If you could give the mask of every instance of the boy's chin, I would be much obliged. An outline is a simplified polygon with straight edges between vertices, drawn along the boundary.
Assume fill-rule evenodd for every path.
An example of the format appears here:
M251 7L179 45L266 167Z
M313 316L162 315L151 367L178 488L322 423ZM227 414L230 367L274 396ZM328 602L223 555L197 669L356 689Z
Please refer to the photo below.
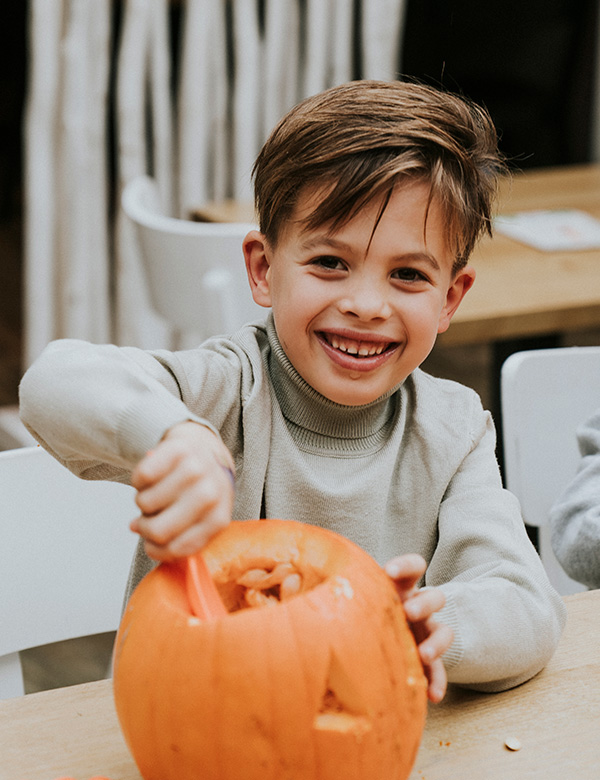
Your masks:
M368 388L365 386L360 386L360 377L355 380L348 380L349 386L336 388L320 387L315 388L319 393L329 400L339 405L356 407L370 404L387 395L401 384L402 380L390 387L381 387ZM351 382L356 382L356 386L352 386Z

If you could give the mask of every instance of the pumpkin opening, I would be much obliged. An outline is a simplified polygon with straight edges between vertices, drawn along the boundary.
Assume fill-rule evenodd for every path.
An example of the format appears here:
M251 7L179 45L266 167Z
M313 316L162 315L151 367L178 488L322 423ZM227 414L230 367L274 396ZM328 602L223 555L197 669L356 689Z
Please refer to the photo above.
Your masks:
M303 567L292 561L267 560L261 559L238 560L225 571L217 572L214 577L216 586L227 609L231 613L248 608L267 606L272 606L305 592L315 587L326 579L325 575L312 568Z

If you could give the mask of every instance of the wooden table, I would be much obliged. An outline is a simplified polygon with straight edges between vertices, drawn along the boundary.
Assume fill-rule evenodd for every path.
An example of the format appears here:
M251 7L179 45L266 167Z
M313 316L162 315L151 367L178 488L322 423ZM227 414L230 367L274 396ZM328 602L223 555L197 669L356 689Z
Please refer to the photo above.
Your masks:
M591 780L600 779L600 589L564 597L568 610L568 622L555 655L546 668L532 680L514 689L498 694L481 694L452 687L441 705L430 707L425 731L417 761L409 780ZM523 747L517 752L509 751L504 744L509 738L517 738Z
M528 246L496 232L493 239L484 238L474 252L472 261L477 273L476 283L461 304L447 332L440 337L439 343L447 345L519 339L600 327L600 250L545 252ZM512 180L503 182L500 191L499 212L504 213L540 209L580 209L600 219L600 164L532 171L515 175Z
M431 705L421 746L410 780L597 780L600 774L600 590L564 597L568 610L568 624L554 658L536 678L517 688L500 694L480 694L452 687L443 704ZM0 780L52 780L64 774L83 780L99 774L115 780L141 780L123 741L114 710L110 680L26 696L0 703ZM517 738L523 746L518 752L510 752L503 743L510 738Z
M478 273L475 285L465 298L455 316L448 331L439 338L439 346L497 342L578 330L600 328L600 251L542 252L497 233L493 239L484 238L474 252L472 263ZM500 213L539 209L579 208L600 219L600 164L539 169L517 174L501 183L499 207ZM208 205L195 211L194 216L212 221L251 221L255 219L252 204L230 202Z

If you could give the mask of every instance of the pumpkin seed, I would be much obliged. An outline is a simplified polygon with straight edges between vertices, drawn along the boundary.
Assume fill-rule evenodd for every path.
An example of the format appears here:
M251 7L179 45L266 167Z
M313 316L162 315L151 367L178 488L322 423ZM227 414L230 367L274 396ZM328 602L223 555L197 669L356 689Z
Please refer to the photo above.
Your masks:
M506 748L511 751L517 751L521 749L522 745L520 741L514 737L508 737L504 743Z

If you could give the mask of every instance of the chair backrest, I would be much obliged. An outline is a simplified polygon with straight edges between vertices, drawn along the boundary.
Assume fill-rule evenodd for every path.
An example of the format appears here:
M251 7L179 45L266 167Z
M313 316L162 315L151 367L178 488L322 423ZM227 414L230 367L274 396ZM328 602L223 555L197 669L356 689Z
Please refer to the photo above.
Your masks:
M525 523L540 529L540 555L555 585L562 594L577 589L559 566L550 550L548 519L551 506L576 472L580 459L575 430L600 406L600 347L566 347L519 352L510 356L503 365L501 375L501 399L504 465L506 485L520 500Z
M246 323L266 318L266 310L253 301L248 283L242 249L243 237L257 225L249 223L206 223L168 217L161 208L160 196L155 181L145 175L132 180L124 188L121 201L124 212L135 225L149 286L151 302L157 312L179 331L193 331L202 337L233 332Z
M78 478L62 466L40 447L26 447L0 453L0 525L2 532L0 553L0 699L24 693L18 651L58 641L116 630L119 624L129 569L137 539L127 526L137 513L133 488L115 483L86 481Z

